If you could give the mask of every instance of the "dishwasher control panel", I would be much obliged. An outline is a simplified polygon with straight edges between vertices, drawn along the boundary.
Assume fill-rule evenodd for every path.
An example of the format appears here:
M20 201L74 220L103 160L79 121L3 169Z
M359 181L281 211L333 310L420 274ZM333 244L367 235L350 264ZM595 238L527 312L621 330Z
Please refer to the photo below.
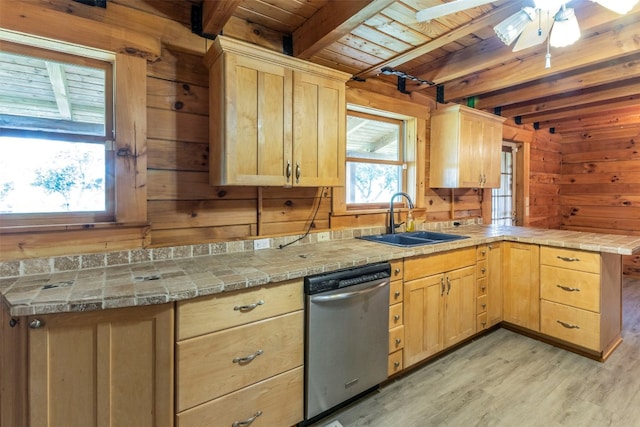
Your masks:
M383 263L371 264L328 273L323 273L305 277L304 282L304 290L305 294L310 295L356 285L390 277L391 271L390 265L387 261Z

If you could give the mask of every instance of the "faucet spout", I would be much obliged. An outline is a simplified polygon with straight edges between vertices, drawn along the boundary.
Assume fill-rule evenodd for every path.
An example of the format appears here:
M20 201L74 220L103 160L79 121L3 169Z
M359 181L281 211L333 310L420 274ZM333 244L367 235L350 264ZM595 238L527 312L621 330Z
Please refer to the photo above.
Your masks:
M394 210L393 203L394 199L398 196L402 196L406 198L410 209L414 208L413 202L411 198L407 193L403 192L399 192L392 195L390 201L390 217L388 229L388 233L393 234L395 233L395 229L403 223L396 225L394 218Z

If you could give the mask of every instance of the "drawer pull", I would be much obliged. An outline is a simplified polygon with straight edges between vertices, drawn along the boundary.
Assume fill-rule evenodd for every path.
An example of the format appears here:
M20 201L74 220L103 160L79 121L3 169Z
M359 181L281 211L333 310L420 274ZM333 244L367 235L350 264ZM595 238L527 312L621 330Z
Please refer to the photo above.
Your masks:
M234 307L234 311L238 311L245 312L250 311L254 309L258 306L265 304L264 300L260 300L255 303L247 305L237 306Z
M482 304L481 307L482 305L482 309L486 309L486 304Z
M564 327L568 329L579 329L581 328L577 325L573 325L559 320L557 320L557 324L558 323Z
M400 291L396 291L394 294L395 298L398 298L400 295Z
M400 338L396 338L395 341L396 345L399 345L401 343L401 339Z
M485 268L481 268L481 272L483 275L486 271L486 269Z
M233 363L244 364L250 362L260 355L263 354L263 350L259 350L254 353L250 355L243 357L237 357L233 359Z
M397 275L402 271L398 268L397 267L394 271L394 274Z
M400 315L396 314L395 316L394 314L394 321L398 322L396 321L400 320Z
M397 368L395 369L399 368L400 364L401 363L397 361L395 362L394 363L394 368Z
M557 256L557 258L563 261L570 262L577 262L581 260L578 258L569 257Z
M558 284L557 287L565 291L570 292L580 292L580 289L578 288L569 287L561 285Z
M482 286L481 289L482 292L484 292L486 288L485 286Z
M242 427L250 425L256 418L262 415L262 411L258 410L253 416L245 420L241 421L237 421L233 422L232 427Z

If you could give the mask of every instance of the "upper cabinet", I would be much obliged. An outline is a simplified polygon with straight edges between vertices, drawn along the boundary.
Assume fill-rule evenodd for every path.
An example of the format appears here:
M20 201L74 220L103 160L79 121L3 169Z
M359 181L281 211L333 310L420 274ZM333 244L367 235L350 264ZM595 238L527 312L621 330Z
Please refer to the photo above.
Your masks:
M430 180L430 188L500 188L500 157L502 141L502 124L505 119L482 111L456 104L450 104L431 112Z
M311 187L344 185L346 107L345 102L345 82L351 77L347 74L290 57L244 42L218 36L203 60L209 68L210 146L210 184L215 185L303 186Z

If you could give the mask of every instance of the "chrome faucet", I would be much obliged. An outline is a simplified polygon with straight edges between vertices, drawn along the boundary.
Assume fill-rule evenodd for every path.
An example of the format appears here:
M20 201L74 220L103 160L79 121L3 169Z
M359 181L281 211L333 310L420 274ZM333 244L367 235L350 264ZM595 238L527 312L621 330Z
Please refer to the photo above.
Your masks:
M395 226L394 217L394 210L393 203L394 199L398 196L403 196L407 199L410 210L414 208L414 205L412 200L408 194L403 192L399 192L392 195L390 202L390 218L389 222L388 233L393 234L395 233L395 229L403 224L401 223Z

